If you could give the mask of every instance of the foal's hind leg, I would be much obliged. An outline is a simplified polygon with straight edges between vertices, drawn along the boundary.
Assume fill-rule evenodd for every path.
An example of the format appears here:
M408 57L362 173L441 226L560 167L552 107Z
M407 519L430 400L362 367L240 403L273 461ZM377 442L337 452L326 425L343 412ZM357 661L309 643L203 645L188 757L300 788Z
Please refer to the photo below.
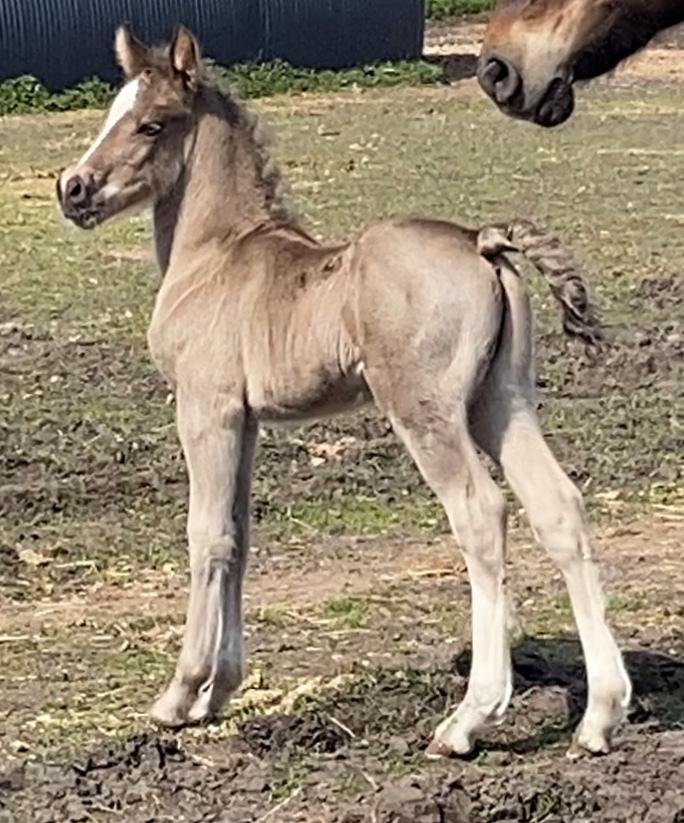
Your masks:
M489 721L500 719L510 699L512 687L508 633L508 606L505 591L504 567L505 555L505 506L502 494L480 461L467 428L465 409L455 409L451 403L441 398L433 403L422 399L413 412L404 409L400 417L390 411L390 418L396 431L406 445L426 480L438 496L446 511L455 535L463 550L470 580L472 596L472 663L467 692L457 711L441 723L428 750L430 756L466 754L472 749L477 732Z
M174 679L152 709L152 718L163 725L178 726L199 721L214 715L231 692L239 687L243 674L242 585L248 550L248 510L251 466L257 427L242 406L241 399L222 397L215 392L205 397L198 393L178 393L178 428L187 463L190 483L188 530L191 578L190 595L183 644Z
M581 495L560 467L543 438L533 407L517 408L506 421L499 420L496 436L481 435L482 445L500 462L510 486L525 508L534 532L562 571L569 593L585 657L588 683L588 706L575 738L575 745L597 753L608 751L612 731L623 718L630 698L630 685L618 648L605 620L603 597L596 566L593 562Z
M526 510L533 529L562 571L569 593L586 661L588 685L588 706L575 738L575 745L596 753L607 750L613 729L623 717L630 698L631 687L619 651L605 620L603 598L596 567L592 559L581 495L561 468L543 438L536 414L534 398L535 386L530 305L524 284L508 264L502 264L501 275L508 304L500 348L472 414L472 429L478 442L503 468L507 480Z

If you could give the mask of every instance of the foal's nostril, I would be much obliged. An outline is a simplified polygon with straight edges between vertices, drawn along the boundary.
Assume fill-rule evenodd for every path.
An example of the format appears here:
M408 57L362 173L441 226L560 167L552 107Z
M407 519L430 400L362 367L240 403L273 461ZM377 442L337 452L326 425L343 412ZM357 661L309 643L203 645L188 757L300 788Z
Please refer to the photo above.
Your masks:
M67 182L64 191L65 201L72 206L79 206L85 203L88 195L85 183L80 176L73 176Z
M498 57L490 59L483 64L478 74L478 78L483 90L499 104L505 104L511 102L521 86L521 77L512 64L502 58Z

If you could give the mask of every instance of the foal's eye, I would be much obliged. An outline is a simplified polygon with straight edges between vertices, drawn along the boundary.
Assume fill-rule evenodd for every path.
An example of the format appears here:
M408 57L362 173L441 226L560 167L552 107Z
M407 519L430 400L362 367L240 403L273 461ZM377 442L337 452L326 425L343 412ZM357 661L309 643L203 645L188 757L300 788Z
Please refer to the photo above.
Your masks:
M159 122L155 121L145 123L141 124L138 129L138 133L148 137L154 137L158 135L163 129L163 124Z

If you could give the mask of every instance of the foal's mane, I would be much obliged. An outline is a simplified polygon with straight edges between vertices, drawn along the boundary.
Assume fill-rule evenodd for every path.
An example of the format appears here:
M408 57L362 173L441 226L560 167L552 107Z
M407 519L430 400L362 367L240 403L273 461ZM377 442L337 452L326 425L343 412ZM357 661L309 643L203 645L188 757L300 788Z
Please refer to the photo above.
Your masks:
M233 129L235 134L242 137L246 146L252 157L257 178L257 185L264 191L266 205L270 216L274 221L297 226L299 219L289 186L273 156L271 130L262 116L250 110L233 87L226 87L219 78L203 79L201 93L206 101L212 99L220 104L220 112Z
M253 160L257 179L257 186L263 191L269 216L276 222L299 227L300 222L290 189L273 157L271 132L262 117L249 109L233 86L228 86L220 75L205 60L199 91L200 96L216 114L223 117L231 126L236 136L242 138ZM149 68L163 75L168 74L170 62L170 44L147 46L146 62Z

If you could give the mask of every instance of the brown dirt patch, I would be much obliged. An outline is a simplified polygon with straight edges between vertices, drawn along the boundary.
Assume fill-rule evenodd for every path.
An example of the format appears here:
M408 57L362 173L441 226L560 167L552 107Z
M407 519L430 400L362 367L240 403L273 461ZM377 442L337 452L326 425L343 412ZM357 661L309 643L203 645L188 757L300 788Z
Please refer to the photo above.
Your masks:
M442 536L427 543L413 539L401 540L381 538L340 538L325 537L273 553L256 550L247 576L246 601L247 609L280 608L307 611L336 596L360 596L385 588L429 581L441 584L465 580L465 566L451 536ZM140 575L109 584L97 583L71 596L47 597L24 603L0 600L0 624L6 634L37 632L80 624L87 618L93 625L105 625L133 615L162 617L184 611L187 585L184 573L144 570ZM664 507L661 515L602 528L595 537L596 552L609 586L619 588L621 594L656 598L680 578L681 558L680 545L684 529L684 512ZM558 582L558 573L524 528L512 532L508 574L514 590L543 589L547 581ZM673 591L672 617L679 614L676 604L681 592Z

